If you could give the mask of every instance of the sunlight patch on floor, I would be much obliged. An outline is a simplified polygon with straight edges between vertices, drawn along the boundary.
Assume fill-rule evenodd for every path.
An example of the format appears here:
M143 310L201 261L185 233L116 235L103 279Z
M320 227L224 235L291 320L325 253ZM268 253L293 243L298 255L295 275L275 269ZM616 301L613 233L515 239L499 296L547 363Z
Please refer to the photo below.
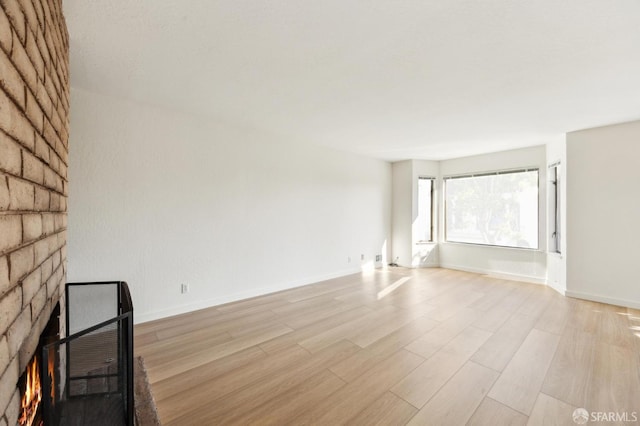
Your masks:
M377 296L377 300L380 300L388 295L400 287L412 278L410 277L403 277L384 289L379 292Z

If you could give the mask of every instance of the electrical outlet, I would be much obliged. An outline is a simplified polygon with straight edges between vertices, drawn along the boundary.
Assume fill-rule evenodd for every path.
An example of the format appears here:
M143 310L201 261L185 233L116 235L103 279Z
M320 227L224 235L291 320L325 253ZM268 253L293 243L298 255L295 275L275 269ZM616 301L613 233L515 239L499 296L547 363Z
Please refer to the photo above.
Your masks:
M382 256L380 255L376 255L375 260L377 262L383 261L382 260Z
M361 260L364 260L365 259L365 255L363 254L361 254Z
M181 284L181 294L185 294L189 292L189 286L190 285L182 283L184 284Z

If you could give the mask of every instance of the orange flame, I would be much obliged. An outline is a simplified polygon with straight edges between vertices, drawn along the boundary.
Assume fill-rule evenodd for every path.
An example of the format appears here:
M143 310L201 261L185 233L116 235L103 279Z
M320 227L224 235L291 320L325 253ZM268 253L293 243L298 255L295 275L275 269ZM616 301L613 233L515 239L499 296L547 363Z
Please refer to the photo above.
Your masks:
M55 401L55 365L53 357L49 356L48 361L48 371L47 373L49 381L48 381L50 389L50 401Z
M42 398L41 391L42 391L38 367L38 360L35 356L26 370L26 379L25 388L21 402L21 415L19 419L19 426L31 426L33 423L35 418Z

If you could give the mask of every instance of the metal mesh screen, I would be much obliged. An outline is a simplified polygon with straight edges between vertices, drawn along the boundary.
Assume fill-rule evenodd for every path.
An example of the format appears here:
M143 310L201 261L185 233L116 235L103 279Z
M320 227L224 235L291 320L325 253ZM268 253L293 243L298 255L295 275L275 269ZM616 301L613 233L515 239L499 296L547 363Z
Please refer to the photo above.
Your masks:
M71 284L67 286L68 307L67 316L69 334L73 334L115 317L119 315L119 289L117 285L110 285L102 283L91 284Z
M106 313L107 309L102 309L94 319L87 319L85 306L81 309L74 308L74 303L84 302L90 299L88 289L98 289L97 300L92 304L103 303L115 309L111 319L95 324L64 339L43 347L43 371L47 372L44 379L44 416L47 425L83 425L108 426L131 425L133 421L132 376L133 341L132 336L132 309L123 309L121 307L132 308L127 290L124 296L118 288L115 294L111 291L105 291L105 282L99 285L89 284L77 293L71 288L79 285L68 285L66 294L82 294L82 297L68 297L67 317L70 324L80 324L74 314L86 315L81 321L87 324ZM121 303L123 296L127 299L127 303ZM105 296L116 294L115 298ZM123 283L110 283L116 285Z

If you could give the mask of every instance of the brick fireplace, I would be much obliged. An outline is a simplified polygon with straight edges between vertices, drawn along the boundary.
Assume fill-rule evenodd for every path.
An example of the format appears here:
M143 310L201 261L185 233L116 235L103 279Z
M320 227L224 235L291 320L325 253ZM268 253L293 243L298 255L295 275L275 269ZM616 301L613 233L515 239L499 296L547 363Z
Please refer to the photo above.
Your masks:
M68 35L62 11L62 0L0 0L0 426L16 424L20 408L19 380L36 350L39 337L46 325L56 304L63 298L66 273L66 242L68 178L69 84Z

